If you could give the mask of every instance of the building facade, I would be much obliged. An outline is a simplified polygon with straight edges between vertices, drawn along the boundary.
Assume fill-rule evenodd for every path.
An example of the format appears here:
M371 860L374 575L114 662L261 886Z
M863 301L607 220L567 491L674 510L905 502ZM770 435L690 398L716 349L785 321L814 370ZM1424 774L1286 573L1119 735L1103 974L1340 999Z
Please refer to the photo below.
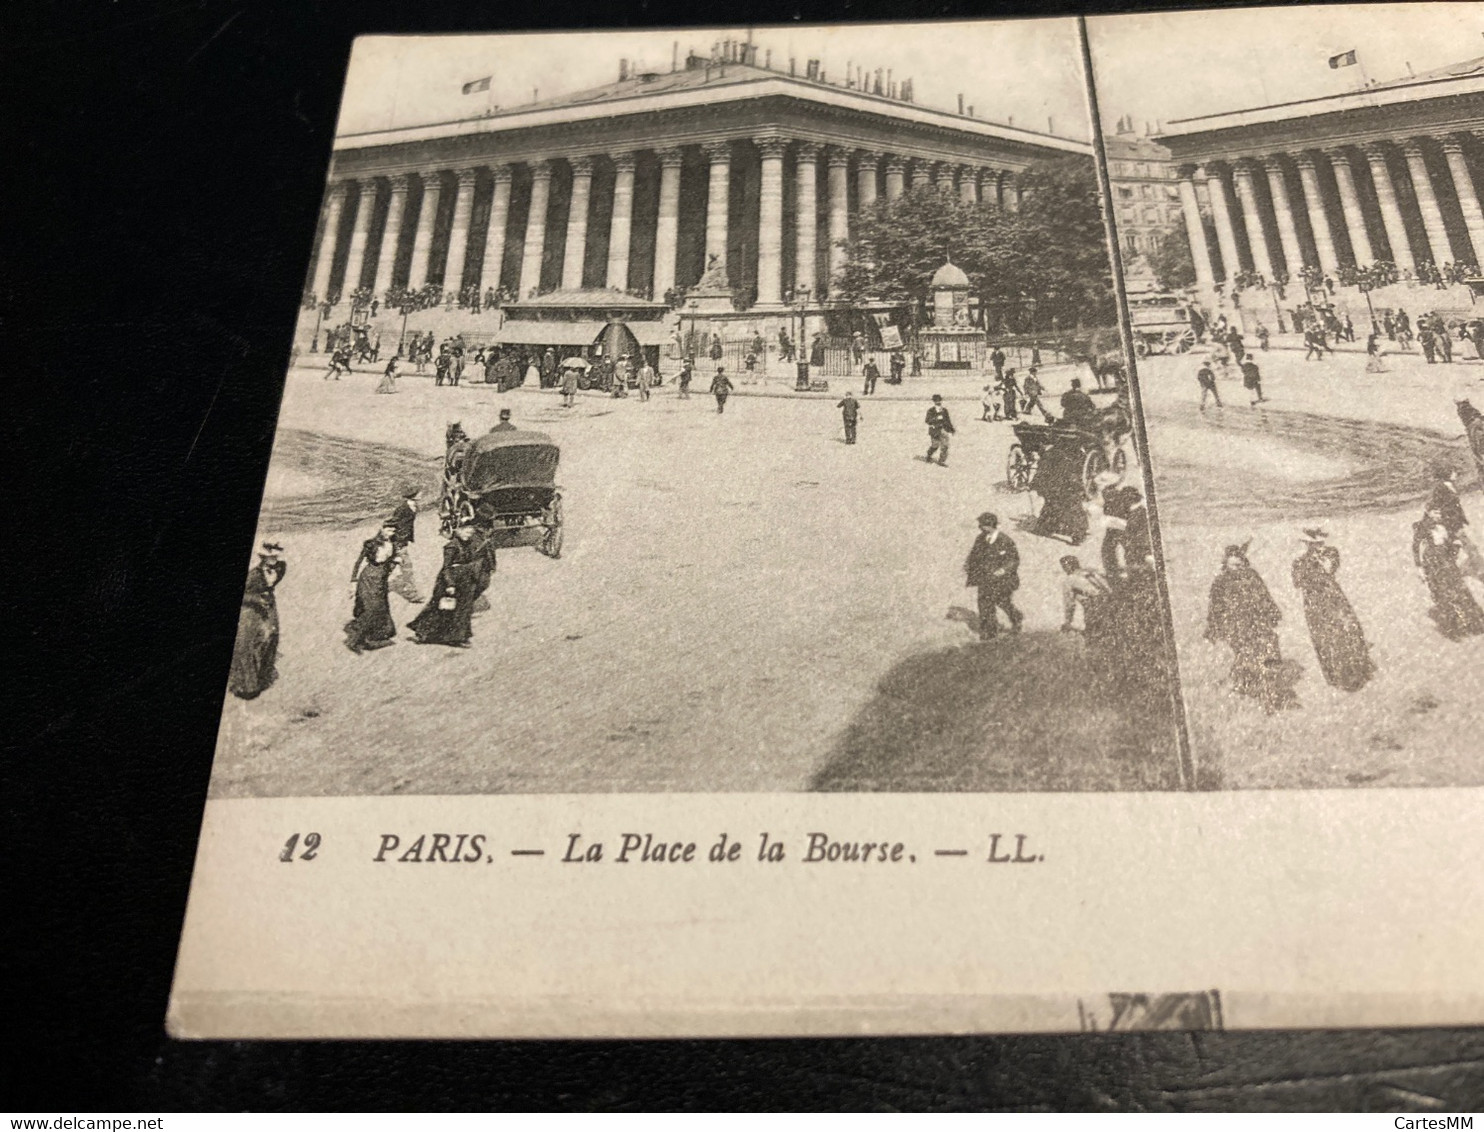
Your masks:
M775 68L751 44L733 43L675 62L666 74L625 66L616 84L472 118L337 137L308 288L320 299L367 288L379 298L393 288L436 288L522 300L558 290L610 289L670 301L702 280L730 288L739 307L771 310L808 295L811 304L828 297L831 277L842 267L853 216L879 197L893 198L923 183L1010 209L1018 204L1017 174L1039 159L1091 152L1087 144L915 104L907 87L855 70L845 83L828 82L814 60L803 76Z
M1159 139L1178 164L1177 188L1200 287L1208 292L1248 271L1268 278L1294 276L1307 267L1331 276L1389 261L1404 278L1447 264L1478 265L1484 258L1484 219L1480 189L1484 179L1484 57L1396 82L1374 84L1349 93L1171 122ZM1209 203L1209 226L1203 217L1202 189Z
M1118 132L1105 138L1112 202L1125 257L1139 257L1157 250L1170 228L1183 223L1176 168L1167 149L1135 131L1131 120L1119 122Z

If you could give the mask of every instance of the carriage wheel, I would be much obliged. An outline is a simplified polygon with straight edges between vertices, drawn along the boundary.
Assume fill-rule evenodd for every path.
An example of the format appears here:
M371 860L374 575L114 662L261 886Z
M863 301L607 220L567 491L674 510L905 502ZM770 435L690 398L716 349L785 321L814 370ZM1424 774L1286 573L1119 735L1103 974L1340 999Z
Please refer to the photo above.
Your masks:
M458 499L456 513L456 528L473 524L476 516L473 502L466 496L461 495Z
M1134 349L1136 356L1143 358L1148 356L1150 352L1150 345L1147 339L1142 336L1135 338Z
M1029 488L1031 480L1032 463L1020 444L1013 444L1009 450L1007 461L1007 484L1011 491L1023 491Z
M1194 331L1188 327L1177 335L1172 344L1173 353L1182 354L1193 348L1196 342L1196 337Z
M551 504L543 518L543 525L547 528L539 547L541 552L554 559L560 558L563 541L564 527L561 497L559 494L554 496Z
M1085 457L1082 477L1086 498L1090 500L1097 498L1098 489L1094 481L1096 476L1109 469L1109 463L1106 456L1100 448L1093 448L1088 451Z
M593 382L588 370L580 370L577 382L578 388L583 391L589 391L593 386Z

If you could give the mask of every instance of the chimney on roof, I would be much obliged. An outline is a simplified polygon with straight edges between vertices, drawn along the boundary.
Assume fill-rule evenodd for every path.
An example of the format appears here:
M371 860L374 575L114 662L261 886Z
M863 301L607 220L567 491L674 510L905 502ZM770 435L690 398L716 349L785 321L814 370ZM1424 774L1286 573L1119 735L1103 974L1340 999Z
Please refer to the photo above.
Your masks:
M625 58L621 58L619 65L619 81L622 82L627 80L629 76L629 61Z
M789 72L790 76L796 75L796 59L790 55L789 62Z
M672 41L672 63L671 72L674 73L678 70L678 41Z
M975 109L972 103L968 107L968 116L973 117L975 116Z
M957 100L958 113L961 117L965 112L965 102L963 93L958 93Z
M1055 134L1054 120L1052 116L1048 115L1047 122L1047 132L1051 134Z
M764 69L771 70L771 48L765 49L764 56Z

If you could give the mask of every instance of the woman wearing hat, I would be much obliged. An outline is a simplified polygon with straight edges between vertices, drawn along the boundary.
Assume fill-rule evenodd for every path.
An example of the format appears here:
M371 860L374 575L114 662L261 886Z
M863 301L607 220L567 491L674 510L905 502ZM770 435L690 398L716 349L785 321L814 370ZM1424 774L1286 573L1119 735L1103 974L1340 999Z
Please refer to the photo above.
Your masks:
M274 590L286 573L286 565L279 557L282 545L264 542L258 563L249 573L239 613L239 625L229 673L229 690L241 699L254 699L273 684L277 679L276 663L279 639L279 621Z
M1297 705L1297 697L1284 677L1281 650L1276 628L1283 616L1265 584L1247 558L1247 544L1226 546L1221 570L1211 586L1205 636L1208 641L1227 644L1234 652L1230 676L1232 692L1259 700L1269 714Z
M1320 667L1328 684L1346 691L1356 691L1367 683L1375 670L1361 624L1336 579L1341 559L1338 550L1326 543L1328 533L1318 528L1308 528L1303 531L1304 552L1292 563L1292 581L1303 597L1305 618Z
M1413 528L1413 557L1420 574L1427 585L1434 604L1430 614L1444 635L1454 641L1470 635L1484 634L1484 612L1468 589L1458 564L1460 544L1449 531L1440 512L1430 505Z
M472 637L472 608L480 592L481 568L477 547L472 543L476 532L472 526L463 526L456 530L444 549L444 562L433 588L432 598L409 626L419 644L435 643L467 648Z

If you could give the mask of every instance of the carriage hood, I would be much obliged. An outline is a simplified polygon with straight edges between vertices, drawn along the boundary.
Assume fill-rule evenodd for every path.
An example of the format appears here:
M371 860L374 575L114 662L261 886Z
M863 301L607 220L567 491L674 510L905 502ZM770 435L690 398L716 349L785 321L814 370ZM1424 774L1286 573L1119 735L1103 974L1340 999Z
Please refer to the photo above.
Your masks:
M546 434L535 431L518 430L489 433L473 441L463 462L463 478L467 490L477 493L500 488L523 487L548 487L553 486L560 453L558 445Z

